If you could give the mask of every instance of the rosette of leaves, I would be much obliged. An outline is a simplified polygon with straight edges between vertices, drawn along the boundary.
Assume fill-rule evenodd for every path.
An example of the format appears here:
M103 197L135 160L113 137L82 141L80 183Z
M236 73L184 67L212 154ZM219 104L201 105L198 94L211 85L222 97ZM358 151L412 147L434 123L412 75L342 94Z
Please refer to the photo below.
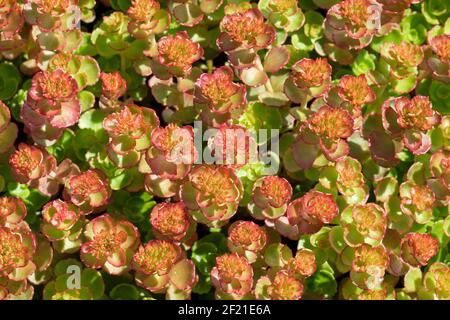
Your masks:
M43 299L48 300L99 300L104 296L105 286L104 281L100 272L90 268L85 268L78 260L71 258L67 259L61 260L56 264L53 270L54 277L51 281L47 283L43 291Z
M288 238L296 240L300 238L302 234L312 234L318 232L322 227L325 224L331 223L336 217L338 213L338 207L332 195L328 194L312 189L299 198L289 203L286 211L286 215L279 218L274 224L277 231Z
M61 69L68 73L76 80L79 90L78 95L82 104L82 110L84 111L92 107L93 107L95 101L94 96L91 92L84 90L87 87L95 85L99 79L100 75L100 68L97 61L93 58L89 56L85 56L68 53L57 53L48 57L43 57L40 63L46 66L46 70L52 72Z
M208 151L215 160L216 164L220 164L237 170L252 162L258 150L256 142L254 138L245 127L235 125L221 124L215 133L208 138L207 147ZM234 141L232 146L230 141Z
M80 101L77 95L79 90L77 83L71 75L61 69L57 69L53 72L47 71L42 71L37 73L33 76L31 89L28 92L27 99L21 111L21 117L25 125L35 140L42 145L52 145L62 135L63 129L72 126L79 120L81 111ZM51 112L48 105L52 105Z
M243 196L243 186L233 169L222 166L214 167L210 165L199 165L194 167L181 187L180 196L189 211L198 222L205 224L211 227L220 227L226 224L231 217L236 214L240 201Z
M293 64L291 68L290 76L284 84L284 90L289 99L296 103L304 104L312 99L322 95L322 94L328 90L331 79L332 68L327 59L323 58L311 59L307 58L303 58Z
M285 161L289 163L289 171L296 171L325 166L330 161L335 161L347 156L350 150L347 140L352 134L354 130L354 120L351 114L343 108L324 105L314 110L306 110L310 115L300 126L295 136L295 140L291 143L290 149L287 150L288 154Z
M34 288L32 284L26 281L14 281L2 276L0 279L0 300L31 300L34 294Z
M111 190L107 179L102 171L89 169L85 172L75 174L65 181L64 198L75 205L86 214L92 213L95 209L99 211L106 206L111 195Z
M145 49L144 54L147 56L153 57L157 55L156 44L156 40L155 36L161 34L169 27L171 20L171 16L167 10L161 7L158 1L152 0L133 0L127 10L127 14L130 19L128 26L129 33L136 39L145 41ZM149 59L145 57L140 57L136 62L136 66L141 66L143 67L148 66Z
M387 250L382 246L377 246L373 247L365 244L355 249L354 256L350 273L350 278L354 284L363 289L374 290L378 290L382 289L382 285L386 269L387 269L389 260Z
M150 214L150 222L152 226L153 235L158 239L175 241L174 242L183 244L187 248L191 246L198 237L196 232L197 224L193 220L182 202L178 202L176 203L167 203L157 204L152 210Z
M254 274L253 267L246 258L234 253L229 254L225 254L216 258L216 266L211 271L211 282L216 289L215 295L223 299L239 300L252 297L251 292L253 285L253 278Z
M120 111L112 113L105 118L103 122L103 127L110 137L110 141L107 148L108 157L118 168L129 168L135 166L140 160L142 154L151 146L151 133L159 124L159 120L152 108L144 108L133 105L123 107Z
M234 76L233 70L230 67L224 66L214 70L212 74L204 73L200 75L195 83L194 92L194 107L200 111L202 120L210 126L216 127L221 124L232 119L236 119L242 114L245 109L246 99L246 86L233 82Z
M450 82L448 74L448 70L450 69L450 64L448 51L447 49L450 42L450 36L447 34L442 34L433 36L433 35L430 31L428 39L428 42L431 48L431 53L429 50L427 53L426 62L424 67L429 70L433 79L437 80L446 84Z
M427 265L431 258L437 255L439 248L439 242L437 238L430 234L415 232L408 233L401 239L400 246L401 259L407 264L412 267L416 267L423 266Z
M92 31L90 38L91 41L94 45L99 55L105 58L111 58L116 55L120 56L120 67L124 70L131 66L131 61L139 57L147 46L147 42L145 40L133 39L128 32L128 26L130 22L130 18L124 12L116 11L105 17L99 26Z
M194 145L194 134L192 126L186 126L180 127L172 123L164 128L160 127L154 129L151 135L152 145L147 151L144 159L139 163L139 171L145 174L145 179L144 184L147 191L160 197L167 198L174 196L178 193L185 178L191 171L193 165L197 157L197 152Z
M377 290L371 289L363 289L354 284L348 277L342 281L342 284L340 290L340 294L343 299L348 300L394 300L398 297L394 288L394 278L389 278L389 281L384 281Z
M33 233L28 224L24 219L27 212L23 202L17 198L9 197L2 197L0 200L1 207L0 232L0 251L2 255L2 265L0 268L0 297L3 299L32 299L34 291L34 287L28 285L28 281L35 285L37 285L45 281L46 273L53 259L53 249L44 238ZM16 248L11 252L10 248Z
M349 246L357 247L364 243L373 246L378 246L383 240L387 227L387 216L385 210L377 204L371 203L363 205L351 205L344 209L340 217L341 224L344 229L344 239Z
M148 84L156 101L166 107L164 115L167 120L173 122L183 124L191 123L197 116L198 112L194 106L194 89L196 81L201 73L201 69L194 67L190 74L176 81L172 78L165 80L161 80L156 72L154 77L149 80Z
M386 63L385 76L389 79L394 92L401 94L407 93L413 90L416 86L418 75L418 67L422 62L424 58L424 54L422 49L420 46L406 42L402 42L398 44L388 42L383 44L382 43L380 54L383 59L382 62Z
M335 44L338 47L342 49L361 49L369 45L379 25L382 8L376 1L364 0L345 0L334 5L328 10L324 25L324 33L328 40Z
M11 174L15 181L37 189L45 196L51 196L55 194L59 191L61 186L70 175L79 171L78 167L72 163L69 159L65 159L58 165L54 156L49 154L46 150L37 146L32 146L20 143L17 150L10 155L9 164L11 168Z
M315 186L317 190L326 190L331 193L335 193L338 192L337 202L341 205L344 203L349 204L362 204L366 202L369 196L369 188L362 172L362 166L360 162L352 157L347 156L337 161L336 162L335 166L330 166L322 168L318 177L319 185Z
M292 65L294 61L300 58L306 58L310 53L315 52L322 54L321 47L322 49L320 40L324 37L322 25L324 20L324 18L321 13L312 10L304 11L304 23L302 28L295 32L290 36L291 40L291 45L285 45L289 50L291 54L291 60L288 64L288 66Z
M260 278L256 283L255 288L255 295L258 300L300 300L303 294L304 288L303 282L291 276L284 271L279 271L275 273L268 273L268 275Z
M23 11L25 20L30 24L34 26L31 35L42 50L72 52L80 46L82 39L82 35L81 30L77 28L79 22L81 17L80 10L76 1L72 0L68 1L56 0L58 1L28 1L24 4Z
M248 103L248 104L243 114L239 117L238 122L239 125L246 127L248 131L254 134L257 139L258 145L262 145L266 143L273 138L268 135L259 135L258 133L261 129L265 129L269 131L275 129L282 130L283 122L283 118L286 114L283 109L279 108L275 108L271 107L259 102L252 101Z
M168 80L172 77L188 77L192 72L192 65L203 57L204 51L198 42L192 40L186 31L181 31L173 35L168 35L160 38L157 44L157 58L151 61L152 70L156 77L161 80Z
M302 11L298 6L296 1L286 0L263 0L258 2L258 7L265 16L276 28L281 29L287 32L292 32L296 31L302 27L305 21L305 17Z
M250 221L240 221L237 221L230 225L228 232L227 245L230 251L246 257L250 263L255 263L256 261L261 259L261 254L265 248L268 240L267 230Z
M437 0L430 0L428 1L423 1L421 4L421 11L427 22L433 25L435 25L443 23L447 20L450 15L450 6L447 1Z
M20 47L24 45L23 40L18 34L24 23L23 18L23 14L22 5L13 0L4 1L1 5L1 21L2 31L0 31L0 42L2 50L2 55L10 59L14 58L20 51Z
M414 299L425 300L444 300L449 298L450 292L448 288L448 283L450 274L448 265L436 261L435 263L431 264L427 271L423 273L420 268L411 268L406 274L404 278L404 288L397 290L397 298L401 300L410 300Z
M273 46L266 54L264 65L258 53L259 50L268 48L274 42L276 33L274 27L266 23L263 15L260 10L255 8L250 9L249 4L245 2L241 4L241 8L229 6L225 11L226 15L220 24L220 28L221 32L217 40L218 47L228 55L228 59L235 69L240 79L247 85L255 89L254 95L261 93L260 99L266 103L276 106L282 106L287 104L288 100L282 91L283 77L269 77L268 73L276 73L282 69L289 61L290 57L290 53L288 49L282 46Z
M192 27L201 23L205 18L210 17L215 17L216 11L217 13L222 4L224 0L206 0L192 1L176 0L170 2L168 7L171 13L176 20L179 25L183 26Z
M144 246L140 246L133 258L133 266L136 271L136 283L150 291L156 293L166 293L166 298L170 300L175 299L189 299L191 294L192 289L198 281L194 263L189 259L185 258L185 253L181 247L171 241L161 240L151 240Z
M97 269L101 268L110 274L119 275L129 270L132 257L140 243L139 232L137 228L130 222L120 217L115 218L108 214L104 214L93 219L85 226L83 235L85 240L81 247L80 254L80 258L86 266Z
M48 240L52 242L53 247L60 253L73 253L79 250L82 242L80 238L85 222L78 209L75 205L66 203L60 200L55 200L43 206L43 220L40 226L41 227L41 231Z
M252 192L253 196L248 205L248 208L252 216L257 219L265 219L274 220L282 216L286 211L289 202L292 196L292 188L288 181L282 178L274 176L265 176L255 181Z
M11 115L10 110L7 105L0 101L0 154L6 153L13 145L17 137L18 133L18 129L15 123L11 122Z
M102 72L100 75L102 86L102 92L100 96L99 103L100 108L104 109L108 111L117 111L122 107L124 103L119 100L126 92L128 88L126 80L124 79L119 71L114 71L116 72L108 73Z
M95 12L95 10L96 0L80 0L78 4L80 8L81 14L81 20L86 23L90 23L94 21L96 17Z
M33 256L36 251L36 239L29 226L25 221L20 221L20 224L14 224L15 228L13 229L3 224L0 228L0 236L2 240L1 248L2 254L4 251L4 263L1 268L1 272L3 276L14 281L23 281L33 274L36 266L33 262ZM8 247L14 247L18 250L14 252L6 251Z
M210 275L211 270L215 265L216 257L223 255L227 252L227 238L221 233L217 232L213 232L196 241L192 247L192 251L191 258L194 263L199 274L199 283L193 288L193 293L206 294L211 290Z
M377 98L376 94L369 84L369 79L364 75L362 74L358 76L348 75L344 75L339 79L339 83L331 87L328 92L314 101L314 103L319 105L326 103L331 106L343 108L349 112L353 119L354 123L354 129L359 129L364 121L362 117L365 107L370 107L372 103L374 103Z

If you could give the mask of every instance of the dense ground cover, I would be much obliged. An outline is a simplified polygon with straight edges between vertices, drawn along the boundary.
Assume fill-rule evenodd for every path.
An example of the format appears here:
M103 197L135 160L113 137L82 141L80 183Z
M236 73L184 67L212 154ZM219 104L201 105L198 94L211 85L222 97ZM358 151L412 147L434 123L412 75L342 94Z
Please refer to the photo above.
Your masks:
M450 299L449 211L450 157L450 2L446 0L264 0L248 2L239 0L0 0L0 299Z

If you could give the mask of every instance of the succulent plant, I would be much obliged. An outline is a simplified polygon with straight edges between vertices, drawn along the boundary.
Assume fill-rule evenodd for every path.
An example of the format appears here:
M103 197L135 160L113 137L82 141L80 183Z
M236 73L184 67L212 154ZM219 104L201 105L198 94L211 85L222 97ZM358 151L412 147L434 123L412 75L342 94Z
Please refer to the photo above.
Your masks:
M136 271L136 283L152 292L165 293L169 299L188 299L194 286L198 280L194 263L185 257L183 250L173 242L164 240L151 240L144 246L140 246L133 258L133 265Z
M361 300L450 300L449 277L450 213L450 4L444 0L169 0L0 0L0 300L176 300L243 299L271 300L328 299Z
M126 271L130 266L133 255L140 243L139 233L136 227L131 223L125 220L112 218L109 214L105 214L91 220L85 227L83 235L87 240L81 245L80 252L80 258L87 267L97 269L102 268L110 274L120 274Z
M211 282L216 288L216 297L228 297L234 299L241 299L250 294L253 286L253 268L247 259L235 253L231 253L216 258L216 266L211 271Z
M239 202L243 195L242 184L232 169L223 166L213 167L209 165L200 165L193 168L188 176L188 180L181 186L180 195L190 213L199 222L207 225L218 226L225 224L236 212Z

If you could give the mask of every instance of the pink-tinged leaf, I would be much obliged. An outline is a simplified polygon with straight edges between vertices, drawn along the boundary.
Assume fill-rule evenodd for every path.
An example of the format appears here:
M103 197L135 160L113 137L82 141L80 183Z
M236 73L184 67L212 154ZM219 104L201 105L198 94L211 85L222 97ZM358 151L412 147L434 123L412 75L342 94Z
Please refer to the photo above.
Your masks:
M18 129L15 123L11 123L1 132L0 133L0 154L6 152L14 143L18 135Z
M314 144L309 144L305 143L302 139L297 139L295 143L292 146L292 153L294 160L299 167L304 170L311 168L314 162L319 154L320 149L318 145Z
M91 221L92 229L94 234L99 234L103 232L108 232L114 227L114 223L113 220L110 215L106 214L102 216L100 216Z
M125 251L121 248L117 248L115 251L110 254L107 258L108 263L109 263L115 267L121 267L125 265L126 263L126 256Z
M289 99L293 102L296 103L301 104L306 102L308 97L307 92L296 87L291 78L289 78L285 81L284 88L284 92Z
M124 234L128 237L124 237L123 242L119 245L123 248L127 248L134 247L140 242L139 239L139 232L137 228L130 222L123 220L124 221L119 221L117 225L116 226L116 231L117 233L124 232Z
M66 128L71 126L78 122L80 118L81 110L80 105L78 100L71 100L73 101L65 102L61 103L61 113L50 120L50 123L57 128Z
M105 255L101 257L96 256L92 254L89 248L89 243L86 243L81 246L80 253L80 260L88 267L97 269L102 267L105 263L107 260L107 256Z
M230 36L227 33L223 32L218 36L218 37L216 42L218 47L223 51L228 52L226 51L231 51L239 47L240 44L232 40Z
M400 160L396 156L396 147L390 135L384 132L375 131L369 135L369 147L373 158L376 163L384 167L392 167L398 164Z
M284 47L273 47L267 54L264 60L264 70L267 72L273 73L277 72L283 68L288 62L290 58L290 53L288 49Z
M335 161L340 159L348 155L349 151L349 146L347 142L343 139L339 139L338 141L334 142L327 142L323 139L320 140L320 145L323 152L326 158L331 161Z
M171 269L169 273L170 281L180 290L184 290L192 287L196 280L195 264L192 261L187 259L183 259L174 265Z
M136 142L136 140L127 135L122 135L111 138L110 146L114 152L123 155L130 151L134 149Z
M204 16L199 6L189 2L185 3L179 3L175 2L172 12L178 23L182 25L191 27L201 22Z
M163 179L156 175L152 174L145 175L144 183L146 191L159 197L168 198L174 196L178 193L179 189L179 182L173 180L167 179Z
M420 155L426 153L430 149L431 145L431 138L426 134L422 132L418 131L410 130L406 130L404 133L403 138L403 142L405 145L412 153L416 155Z
M255 67L251 67L247 69L245 69L240 71L240 77L243 82L248 85L252 87L255 87L260 86L265 84L268 80L267 74L264 71L259 69Z
M281 107L286 106L290 102L288 97L282 92L264 92L259 95L259 97L260 101L266 105L276 107Z
M224 0L201 0L200 3L200 7L203 12L207 14L209 14L213 13L222 5L223 1Z
M242 49L238 50L234 50L228 54L228 58L231 63L235 67L239 69L253 66L255 63L255 59L257 55L256 53L248 49Z
M2 102L0 102L0 133L7 127L10 121L10 117L11 119L9 108Z
M161 276L156 274L154 275L147 275L143 273L137 273L135 277L138 284L149 290L153 292L158 292L162 290L168 283L170 279L169 275L168 274L162 275Z
M401 128L398 124L397 120L399 116L398 115L395 110L395 109L390 106L392 100L388 100L383 104L382 109L382 113L383 127L394 136L399 136L401 133Z
M275 29L271 26L269 26L266 31L265 33L257 35L255 39L256 39L256 45L261 48L265 48L271 44L275 39L276 34Z

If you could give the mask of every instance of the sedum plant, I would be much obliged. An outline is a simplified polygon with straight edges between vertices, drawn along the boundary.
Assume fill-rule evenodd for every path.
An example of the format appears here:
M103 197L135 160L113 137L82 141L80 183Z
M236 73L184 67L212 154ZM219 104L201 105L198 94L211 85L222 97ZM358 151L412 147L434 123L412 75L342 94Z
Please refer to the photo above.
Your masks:
M450 130L450 5L445 0L172 0L0 0L0 300L117 300L204 299L301 300L336 299L355 300L449 300L450 275Z

